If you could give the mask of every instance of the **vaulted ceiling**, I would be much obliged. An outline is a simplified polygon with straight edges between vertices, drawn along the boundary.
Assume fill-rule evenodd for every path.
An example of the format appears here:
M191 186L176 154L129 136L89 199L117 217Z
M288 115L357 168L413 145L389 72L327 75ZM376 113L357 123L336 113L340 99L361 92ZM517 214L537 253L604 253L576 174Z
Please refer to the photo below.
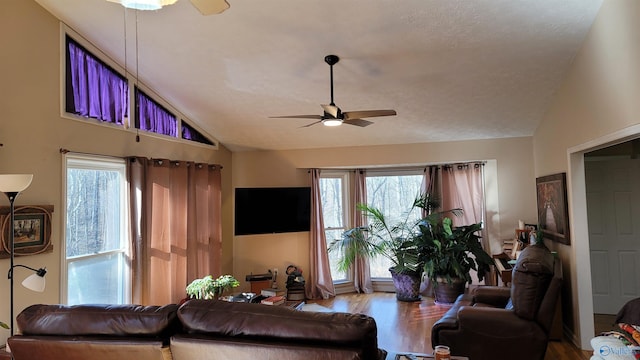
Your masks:
M231 7L221 14L204 16L185 0L157 11L134 11L104 0L34 0L120 64L137 73L140 80L185 115L193 123L233 151L256 149L294 149L414 143L527 136L532 136L586 36L603 0L304 0L227 0ZM334 101L342 110L395 109L398 116L367 118L375 124L367 127L344 125L334 128L318 125L303 127L314 120L304 119L274 119L269 116L308 114L322 115L320 104L330 103L329 66L323 61L327 54L337 54L341 61L334 66Z

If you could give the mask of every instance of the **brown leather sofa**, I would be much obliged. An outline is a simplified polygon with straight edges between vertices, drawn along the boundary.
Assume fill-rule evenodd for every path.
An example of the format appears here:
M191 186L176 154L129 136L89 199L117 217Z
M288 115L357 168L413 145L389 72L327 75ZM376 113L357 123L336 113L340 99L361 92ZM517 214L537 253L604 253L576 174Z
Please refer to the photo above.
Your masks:
M58 305L33 305L19 314L16 320L21 334L11 337L8 341L15 360L51 360L55 359L80 360L90 359L145 360L246 359L257 358L276 359L384 359L387 353L377 347L377 328L374 318L359 314L302 312L285 307L206 300L191 300L179 307L175 305L145 307L132 305L111 306L99 305L66 306Z
M453 355L465 356L475 360L500 360L523 359L540 360L544 359L557 301L561 289L562 273L560 261L553 256L545 246L529 246L520 255L513 270L511 287L483 286L477 287L472 293L461 295L445 315L432 326L432 345L448 345Z

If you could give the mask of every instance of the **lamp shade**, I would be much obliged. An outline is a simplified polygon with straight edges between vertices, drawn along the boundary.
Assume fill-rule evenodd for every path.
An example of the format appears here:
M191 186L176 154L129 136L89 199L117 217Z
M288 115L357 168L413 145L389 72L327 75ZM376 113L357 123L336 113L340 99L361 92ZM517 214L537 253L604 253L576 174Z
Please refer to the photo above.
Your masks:
M22 286L30 290L38 292L42 292L45 290L46 282L44 275L34 274L33 274L28 277L22 282Z
M7 193L16 192L20 192L26 189L31 183L33 178L33 174L0 174L0 192Z

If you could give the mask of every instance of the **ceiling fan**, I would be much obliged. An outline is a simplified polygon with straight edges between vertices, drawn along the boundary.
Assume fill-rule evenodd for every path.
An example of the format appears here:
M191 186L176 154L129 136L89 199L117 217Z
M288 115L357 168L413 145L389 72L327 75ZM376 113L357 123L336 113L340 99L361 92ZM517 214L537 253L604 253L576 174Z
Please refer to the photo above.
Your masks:
M395 110L372 110L350 111L342 112L340 108L336 106L334 102L333 83L333 65L339 62L339 57L335 55L328 55L323 59L330 67L331 101L329 105L323 104L321 106L324 111L324 115L301 115L279 116L274 116L269 118L290 118L317 119L317 121L302 127L308 127L320 123L326 126L338 126L342 124L346 124L365 127L374 123L361 118L388 116L398 115Z
M140 10L158 10L165 6L174 4L178 0L106 0L108 1L118 3L125 7ZM220 14L230 7L230 6L226 0L190 0L193 6L197 9L204 15Z

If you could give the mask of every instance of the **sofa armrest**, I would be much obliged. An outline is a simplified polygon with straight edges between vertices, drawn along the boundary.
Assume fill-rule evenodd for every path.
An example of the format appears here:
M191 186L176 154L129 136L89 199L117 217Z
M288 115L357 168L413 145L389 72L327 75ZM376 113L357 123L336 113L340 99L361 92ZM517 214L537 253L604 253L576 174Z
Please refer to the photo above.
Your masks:
M495 286L478 286L474 291L473 295L474 299L474 303L479 303L489 305L494 307L503 308L507 305L511 295L511 290L509 287Z
M463 328L465 332L478 333L478 334L485 333L495 338L516 339L521 339L524 334L532 334L536 332L541 332L541 328L534 322L518 317L513 311L499 308L485 307L465 307L460 308L458 312L458 321L460 328ZM487 324L491 324L490 331L488 331Z

